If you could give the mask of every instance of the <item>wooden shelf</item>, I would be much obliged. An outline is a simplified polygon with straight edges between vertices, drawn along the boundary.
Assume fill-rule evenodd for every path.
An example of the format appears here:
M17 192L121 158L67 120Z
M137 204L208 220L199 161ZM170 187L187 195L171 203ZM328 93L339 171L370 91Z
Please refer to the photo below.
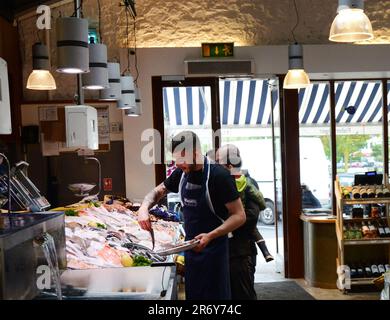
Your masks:
M345 205L350 205L369 204L390 204L390 198L366 198L362 199L340 199L341 203Z
M369 217L365 218L343 218L343 222L345 223L352 222L371 221L382 220L386 220L389 218L385 217L380 217L374 218Z
M351 281L351 285L370 285L374 284L374 280L377 278L352 278Z
M337 266L348 265L357 257L351 258L351 252L355 252L355 256L359 254L361 249L355 246L386 245L386 247L380 247L389 251L382 256L382 250L378 250L384 261L389 259L390 255L390 237L369 239L344 239L343 227L344 227L346 223L358 223L364 221L386 221L390 224L390 198L375 198L353 199L348 199L342 198L342 188L337 176L334 183L334 187L336 199L336 222L335 224L338 248L338 256L336 260ZM382 204L386 205L386 216L376 217L371 217L353 218L350 216L344 216L343 212L345 205L368 205L370 204ZM375 278L354 278L350 280L351 285L374 285ZM364 250L362 246L361 251L362 253L360 259L365 259L363 252L369 252L373 249L367 246ZM388 184L388 176L384 175L384 180L387 188L390 188ZM348 289L339 289L347 293ZM346 261L347 258L352 261ZM347 250L349 253L345 254Z
M343 240L344 245L365 245L384 244L390 244L390 238L376 238L374 239L355 239L347 240L343 239L342 242Z

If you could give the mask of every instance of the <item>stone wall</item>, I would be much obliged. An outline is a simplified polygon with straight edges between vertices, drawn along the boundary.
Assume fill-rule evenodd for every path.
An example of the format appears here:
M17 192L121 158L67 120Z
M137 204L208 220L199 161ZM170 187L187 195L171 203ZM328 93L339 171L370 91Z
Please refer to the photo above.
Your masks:
M293 0L190 0L173 1L169 0L139 0L136 4L137 15L136 29L137 47L199 47L202 42L231 41L240 46L281 45L295 42L291 32L297 21ZM328 38L329 29L337 8L338 0L296 0L299 17L299 22L295 29L295 39L302 44L318 44L329 43ZM116 0L100 0L102 12L101 19L101 29L104 43L108 45L108 55L110 60L119 57L118 48L127 46L126 31L126 16L124 10ZM372 43L390 43L390 1L368 0L366 4L366 12L372 22L376 37ZM31 45L38 40L37 30L35 25L36 17L21 18L19 22L19 31L21 43L21 51L24 65L23 72L25 84L31 69ZM24 100L71 99L76 89L75 76L57 74L52 68L59 88L49 94L24 89ZM98 11L97 0L84 0L83 13L93 27L98 27ZM69 0L68 4L52 9L52 15L54 19L61 15L70 16L73 12L73 2ZM51 50L52 66L56 65L55 30L55 21L48 36ZM134 47L133 21L129 19L129 46ZM86 93L86 98L95 98L97 93Z

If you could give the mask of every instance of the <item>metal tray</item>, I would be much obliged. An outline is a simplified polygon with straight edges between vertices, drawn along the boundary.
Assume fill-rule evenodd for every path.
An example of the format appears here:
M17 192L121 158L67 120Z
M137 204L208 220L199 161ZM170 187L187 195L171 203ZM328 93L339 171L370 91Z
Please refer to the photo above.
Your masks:
M201 240L195 239L191 239L193 240L186 241L183 243L179 245L169 249L156 252L158 255L163 256L179 253L184 251L192 249L198 245L200 241Z

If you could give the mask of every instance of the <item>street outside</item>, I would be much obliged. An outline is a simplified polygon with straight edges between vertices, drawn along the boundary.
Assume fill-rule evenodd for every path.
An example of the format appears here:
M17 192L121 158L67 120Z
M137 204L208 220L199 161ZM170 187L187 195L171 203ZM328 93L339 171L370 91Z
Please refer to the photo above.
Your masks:
M283 263L283 259L281 254L283 253L283 232L282 223L280 220L278 224L279 248L279 255L276 254L276 244L275 225L265 225L259 222L257 226L261 234L265 240L269 251L273 256L274 260L267 263L264 258L259 248L258 249L257 261L255 277L255 283L264 282L281 281L284 279L283 270L281 270ZM276 264L276 260L279 262Z

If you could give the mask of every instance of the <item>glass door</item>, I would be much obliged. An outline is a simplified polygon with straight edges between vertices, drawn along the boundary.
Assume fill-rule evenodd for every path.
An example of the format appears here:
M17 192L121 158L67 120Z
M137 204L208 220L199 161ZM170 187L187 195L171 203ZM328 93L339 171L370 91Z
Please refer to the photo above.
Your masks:
M278 277L274 272L283 270L275 265L277 260L283 262L283 238L282 225L280 221L282 206L277 204L281 199L281 193L275 191L275 173L280 176L281 164L279 156L279 168L275 159L274 150L273 113L279 104L278 93L278 84L267 79L233 79L226 78L219 81L219 88L220 104L219 108L221 145L233 144L239 148L242 161L242 171L255 180L266 201L266 209L260 212L257 227L265 241L270 253L277 259L267 264L259 249L255 278L256 282L269 281ZM278 145L280 155L280 133L277 132Z

